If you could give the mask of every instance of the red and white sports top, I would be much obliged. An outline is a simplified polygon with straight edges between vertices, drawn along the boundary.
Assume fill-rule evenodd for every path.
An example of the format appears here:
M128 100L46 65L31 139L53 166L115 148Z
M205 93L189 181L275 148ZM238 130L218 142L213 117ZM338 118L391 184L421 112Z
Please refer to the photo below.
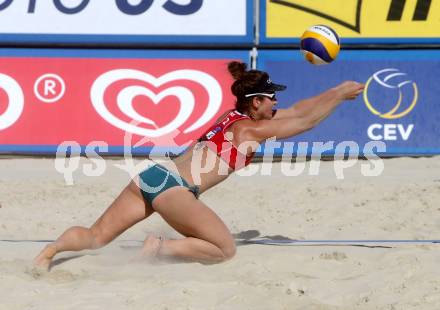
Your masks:
M228 164L231 169L235 170L248 165L251 161L254 155L253 153L248 156L240 152L237 148L227 136L226 130L235 122L243 120L250 119L250 117L235 110L233 110L226 115L223 119L209 128L201 137L198 141L207 141L206 145Z

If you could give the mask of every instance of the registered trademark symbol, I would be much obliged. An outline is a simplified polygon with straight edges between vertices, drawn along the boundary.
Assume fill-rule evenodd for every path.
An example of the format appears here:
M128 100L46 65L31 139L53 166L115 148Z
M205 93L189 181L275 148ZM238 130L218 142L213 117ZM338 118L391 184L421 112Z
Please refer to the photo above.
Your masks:
M34 85L34 93L37 98L41 101L47 103L52 103L57 101L62 98L65 92L65 83L63 79L58 75L50 73L41 76L37 79Z

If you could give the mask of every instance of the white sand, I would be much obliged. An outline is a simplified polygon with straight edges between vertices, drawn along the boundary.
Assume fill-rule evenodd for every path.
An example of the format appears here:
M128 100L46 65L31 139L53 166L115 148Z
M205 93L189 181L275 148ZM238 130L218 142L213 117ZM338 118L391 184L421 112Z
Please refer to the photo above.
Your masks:
M235 259L222 264L209 266L196 263L163 263L156 265L145 263L129 263L137 248L126 248L137 243L123 240L143 240L149 233L159 233L169 237L178 236L161 218L155 215L130 229L114 242L102 250L77 253L64 253L58 256L50 273L40 274L31 268L31 261L45 244L34 240L54 239L68 227L74 225L91 225L129 180L128 174L114 167L118 160L106 160L107 172L101 177L85 177L79 172L74 174L75 185L67 187L62 176L55 170L53 159L4 159L0 161L0 240L10 239L21 242L0 241L0 309L247 309L440 309L440 244L393 244L391 248L371 248L355 246L292 246L240 245ZM235 175L200 197L222 217L233 233L251 234L253 229L263 236L281 235L296 239L440 239L440 157L415 159L407 158L385 160L385 170L380 177L364 177L360 172L361 162L344 171L345 179L339 181L334 174L334 162L321 162L318 176L308 176L309 162L304 173L295 177L288 177L280 173L280 164L275 164L272 176L239 177Z

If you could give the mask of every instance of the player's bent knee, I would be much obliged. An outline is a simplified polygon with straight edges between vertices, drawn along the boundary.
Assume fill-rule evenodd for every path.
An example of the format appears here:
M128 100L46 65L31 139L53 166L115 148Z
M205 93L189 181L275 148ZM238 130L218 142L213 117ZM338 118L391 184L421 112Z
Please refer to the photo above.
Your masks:
M234 257L236 253L236 248L235 243L231 243L233 244L230 244L221 248L222 252L224 256L223 260L225 261L230 259Z

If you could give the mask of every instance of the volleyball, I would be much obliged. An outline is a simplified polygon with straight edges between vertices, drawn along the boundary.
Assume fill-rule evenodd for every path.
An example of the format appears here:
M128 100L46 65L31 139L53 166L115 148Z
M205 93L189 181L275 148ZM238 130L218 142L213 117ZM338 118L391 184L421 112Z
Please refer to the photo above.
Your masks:
M301 51L304 55L305 59L309 62L316 65L328 64L335 60L339 52L340 48L340 39L337 33L331 28L327 26L323 25L314 25L306 30L301 37L300 46Z

